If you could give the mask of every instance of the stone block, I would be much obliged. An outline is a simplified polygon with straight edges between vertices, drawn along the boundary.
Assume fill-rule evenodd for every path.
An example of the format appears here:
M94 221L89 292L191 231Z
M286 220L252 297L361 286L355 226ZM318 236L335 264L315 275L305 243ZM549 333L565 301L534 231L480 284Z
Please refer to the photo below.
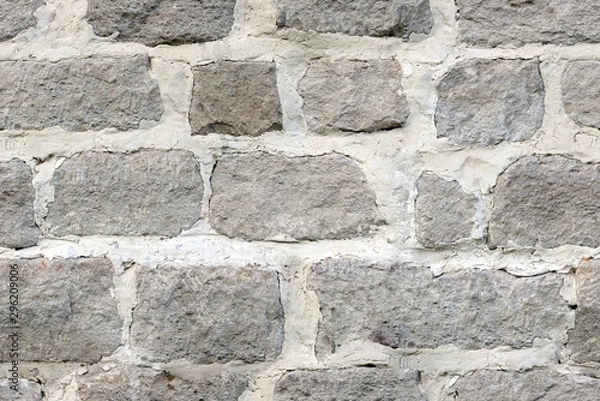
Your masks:
M577 268L576 274L577 307L575 315L575 328L569 332L569 341L568 346L572 352L572 359L579 363L596 362L600 362L600 261L591 259L582 261Z
M562 98L565 110L574 121L579 125L600 128L600 61L584 60L586 61L574 61L569 63L562 81Z
M0 378L0 399L4 401L42 401L42 389L40 384L20 377L18 378L17 392L10 387L14 385L8 378Z
M0 25L0 42L12 38L25 29L37 26L36 25L36 20L33 15L34 11L44 4L44 0L14 0L6 1L7 0L0 2Z

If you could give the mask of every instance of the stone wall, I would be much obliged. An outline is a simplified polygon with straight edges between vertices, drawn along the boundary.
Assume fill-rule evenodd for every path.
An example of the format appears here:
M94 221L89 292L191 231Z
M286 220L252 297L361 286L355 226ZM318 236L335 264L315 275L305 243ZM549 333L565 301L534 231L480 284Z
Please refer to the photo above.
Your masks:
M597 400L600 389L600 20L597 0L370 0L345 2L308 0L11 0L0 3L0 232L1 364L0 399L32 401L180 400L265 401L310 400ZM18 392L11 388L14 369L18 369Z

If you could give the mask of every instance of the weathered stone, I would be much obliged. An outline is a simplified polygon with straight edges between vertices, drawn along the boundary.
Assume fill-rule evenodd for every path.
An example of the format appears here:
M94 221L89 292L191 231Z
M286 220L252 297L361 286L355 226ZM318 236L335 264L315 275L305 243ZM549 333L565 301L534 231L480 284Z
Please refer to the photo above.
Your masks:
M438 100L435 116L435 121L438 131L438 137L447 137L450 144L470 146L489 146L505 142L516 142L528 140L534 136L541 126L544 113L544 100L545 92L539 69L539 60L473 60L460 63L454 67L445 75L437 86Z
M357 401L401 401L406 400L423 401L427 399L419 392L419 375L417 371L408 371L399 372L386 368L378 368L358 367L346 369L307 371L294 371L286 373L277 383L275 394L275 401L299 401L303 400L320 401L338 400Z
M496 270L468 270L449 272L435 279L428 268L403 265L372 264L353 259L328 259L313 266L308 279L309 289L314 290L318 298L322 315L319 327L317 351L322 355L336 351L340 346L354 340L365 340L396 348L434 348L450 344L463 349L495 348L499 346L524 347L531 346L535 338L557 338L567 330L571 313L567 304L560 295L563 279L557 274L548 274L535 277L517 278L505 272Z
M407 39L412 34L429 34L433 25L433 20L428 0L382 0L348 1L343 2L331 0L277 0L279 12L277 23L278 27L292 28L307 31L311 30L324 33L341 33L351 35L380 37L385 36L400 37Z
M235 0L114 0L110 1L96 0L89 0L87 20L93 27L96 34L100 36L108 36L118 33L117 40L139 42L151 46L162 44L179 44L212 41L220 39L228 35L234 22L234 12Z
M536 400L543 401L562 401L566 400L589 401L596 401L600 392L600 380L591 377L568 374L563 375L558 373L544 370L537 370L522 372L487 370L481 370L467 376L459 378L454 385L447 389L443 401L470 401L475 400L498 401L511 401L515 400L532 401Z
M574 61L569 63L562 81L562 97L564 105L566 111L575 122L584 126L589 126L600 128L600 61L586 60L588 61Z
M210 218L212 226L219 232L228 236L250 240L262 240L272 238L291 237L299 240L344 239L368 234L372 226L380 222L374 194L367 182L363 173L352 159L338 154L330 154L312 157L288 157L256 152L248 154L225 155L217 163L212 176L212 196L210 204Z
M87 362L95 362L113 353L120 344L122 326L113 292L113 279L114 273L111 262L107 259L99 258L8 260L0 260L0 273L3 279L0 283L0 291L5 295L8 303L10 266L16 264L18 273L18 286L18 316L9 315L9 309L0 319L0 333L12 333L16 323L10 319L15 317L18 328L18 361L23 362L60 362L64 361ZM0 341L0 360L4 362L11 361L10 352L13 339L4 334Z
M246 388L248 379L239 373L232 373L208 374L198 377L193 381L188 381L165 372L129 365L122 365L105 372L100 366L93 367L84 375L76 376L80 401L137 401L154 400L187 401L205 400L218 401L237 401Z
M25 162L17 160L0 163L0 246L12 248L23 248L36 245L40 232L35 222L33 205L35 195L32 183L33 174Z
M220 61L208 65L197 67L193 70L194 80L190 113L190 122L193 133L198 134L219 133L224 134L257 136L265 132L282 129L282 116L277 84L275 63L258 62Z
M494 47L500 45L509 45L520 46L524 44L537 42L570 45L582 42L600 42L600 16L597 11L598 4L596 0L457 0L459 15L459 30L462 41L472 45L487 47Z
M148 74L149 60L146 56L137 56L132 58L120 59L102 59L68 60L56 62L22 61L0 61L0 74L3 78L0 82L0 130L41 130L58 125L68 131L100 130L106 128L115 128L122 130L138 128L143 120L160 121L163 110L159 89Z
M401 92L402 70L395 60L364 61L332 61L320 59L312 61L299 84L299 92L303 99L303 109L310 130L319 133L324 133L333 131L368 132L387 130L403 126L406 122L410 112L406 98Z
M0 3L0 21L3 21L0 25L0 42L14 37L21 31L28 28L35 27L36 21L33 15L34 11L42 5L44 4L44 0L5 0Z
M518 160L499 176L494 191L494 204L491 215L489 234L490 247L515 245L520 246L552 248L567 244L594 247L600 247L600 166L596 164L584 164L579 161L561 156L529 156Z
M417 182L418 195L416 201L415 211L416 215L416 236L419 242L425 246L434 248L452 245L463 239L470 238L475 222L478 201L477 197L464 191L457 181L447 181L431 173L426 173L421 176Z
M138 277L138 305L133 313L132 344L146 360L165 362L183 358L193 363L206 364L240 360L250 363L273 359L279 355L283 340L283 315L277 274L273 271L255 266L241 268L196 266L184 267L171 266L142 270Z
M200 217L203 192L203 183L198 162L192 152L179 150L164 151L154 150L143 150L132 154L100 152L86 152L68 159L57 169L51 182L55 189L54 202L49 204L47 220L52 226L50 232L56 236L73 235L153 235L174 236L196 223Z
M27 380L26 380L21 377L18 380L17 391L16 391L10 387L15 385L7 378L0 379L0 399L4 401L42 401L42 389L40 384Z
M578 363L595 362L600 362L600 262L597 260L587 260L582 262L578 267L576 272L577 306L575 322L575 328L569 332L569 347L572 351L572 359Z

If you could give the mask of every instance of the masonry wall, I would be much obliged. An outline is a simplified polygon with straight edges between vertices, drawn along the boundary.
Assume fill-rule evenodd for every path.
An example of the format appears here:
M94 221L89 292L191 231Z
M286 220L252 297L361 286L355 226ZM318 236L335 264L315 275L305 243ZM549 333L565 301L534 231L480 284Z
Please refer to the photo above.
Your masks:
M600 389L600 42L598 1L407 0L335 2L310 0L113 0L11 0L0 3L0 300L1 400L220 400L224 401L349 400L597 400Z

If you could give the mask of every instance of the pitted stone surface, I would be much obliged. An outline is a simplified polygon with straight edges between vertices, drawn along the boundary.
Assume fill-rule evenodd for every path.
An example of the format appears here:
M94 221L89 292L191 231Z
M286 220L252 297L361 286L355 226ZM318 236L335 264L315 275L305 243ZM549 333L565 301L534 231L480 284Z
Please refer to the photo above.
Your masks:
M519 246L552 248L567 244L594 247L600 246L600 167L596 164L584 164L579 161L561 156L528 156L517 161L499 176L494 192L494 204L491 214L489 241L491 247L502 246Z
M114 271L110 260L102 258L93 258L63 259L0 259L0 275L8 279L11 265L18 265L18 329L19 362L55 362L72 361L84 363L92 363L112 354L120 344L122 325L114 295L113 279ZM13 340L6 335L2 335L0 343L0 360L4 362L11 360L9 353ZM0 320L1 333L12 333L14 325L9 316L7 306L7 311ZM0 282L0 289L6 296L8 306L9 280L5 279Z
M195 224L200 218L203 193L203 183L198 162L192 152L180 150L163 151L155 150L142 150L133 154L98 152L86 152L68 159L57 169L51 182L55 189L54 202L49 204L47 220L52 226L50 232L56 236L73 235L154 235L173 236Z
M188 381L165 372L131 365L122 365L106 371L97 366L93 367L84 375L76 376L79 399L83 401L133 401L156 400L183 401L209 400L214 401L237 401L247 387L248 379L239 373L216 374L212 373L199 376L193 381Z
M395 348L434 348L450 344L465 349L494 348L500 346L520 348L531 346L535 338L555 338L558 334L566 331L571 313L566 302L559 296L563 281L556 273L535 277L517 278L505 272L496 270L469 270L448 272L435 279L428 268L403 265L372 264L355 259L327 259L312 267L308 280L308 288L315 291L319 301L322 318L319 324L318 347L319 355L335 352L340 346L354 340L367 340Z
M600 262L597 260L583 260L577 268L576 273L577 305L577 309L575 315L575 328L569 332L569 341L568 345L572 352L571 358L578 363L595 362L600 362Z
M429 34L433 25L433 20L428 0L377 0L347 1L343 2L331 0L277 0L279 12L277 23L278 27L291 28L307 31L313 31L325 33L338 33L361 36L390 36L408 39L412 33Z
M541 127L544 111L544 101L545 91L539 69L539 60L522 60L474 60L463 62L454 67L445 75L437 86L438 100L435 116L435 121L438 131L438 137L447 137L450 144L469 146L488 146L506 142L520 142L532 138Z
M566 111L575 122L584 126L589 126L600 128L600 61L585 60L587 61L574 61L569 63L562 81L562 97L564 106Z
M401 87L402 71L398 63L394 60L350 61L346 60L334 61L320 59L312 61L299 84L299 93L303 99L303 110L307 120L308 127L312 132L323 133L340 131L359 132L369 132L393 129L404 125L410 113L407 101Z
M19 377L17 387L18 391L16 391L11 388L14 384L6 378L0 378L0 399L4 401L42 401L42 389L40 384Z
M198 134L219 133L223 134L257 136L267 131L282 130L282 116L279 96L277 88L276 69L275 63L260 62L219 61L208 65L196 67L193 71L194 81L190 114L190 122L193 133Z
M597 11L598 4L596 0L457 0L458 9L460 17L458 22L461 39L468 44L485 47L494 47L500 45L510 45L519 46L529 43L547 43L563 45L570 45L582 42L600 42L600 16Z
M321 156L287 157L255 152L247 154L232 154L223 156L216 164L211 181L213 191L210 206L211 225L219 232L228 236L252 241L284 237L291 237L297 240L344 239L368 234L373 226L380 223L374 194L357 164L350 158L337 154L329 154Z
M424 173L417 182L417 189L418 193L415 210L416 216L416 235L419 242L426 247L436 248L456 244L459 240L469 238L474 227L476 211L478 201L477 197L464 191L457 181L447 181L431 173Z
M36 25L36 20L33 15L34 11L44 4L44 0L7 0L0 2L0 21L3 21L0 25L0 41L3 41L12 38L25 29L37 26Z
M426 397L419 392L419 376L417 371L409 371L397 372L391 369L379 368L358 367L356 368L309 371L294 371L286 373L277 383L275 394L275 401L300 401L304 400L319 401L339 400L356 401L426 401Z
M159 89L148 74L149 60L146 56L137 56L132 58L114 59L63 60L55 63L34 61L0 61L0 74L3 78L0 82L0 130L41 130L55 126L59 126L68 131L100 130L106 128L115 128L121 130L137 129L143 120L152 121L160 121L163 110Z
M151 46L162 44L177 44L212 41L220 39L228 35L234 22L234 12L235 0L115 0L108 1L99 0L89 0L87 20L93 27L96 34L100 36L108 36L118 33L116 40L126 42L140 42L146 45Z
M12 248L23 248L36 245L40 232L39 228L36 226L33 206L35 194L32 183L33 175L30 168L25 162L17 160L0 163L0 246Z
M515 400L532 401L562 401L566 400L589 401L596 401L600 392L600 380L591 377L568 374L563 375L558 373L542 370L537 370L522 372L487 370L482 370L467 376L459 378L453 386L445 390L446 393L442 401L470 401L475 400L498 401L511 401Z
M283 315L277 273L257 266L237 268L231 266L219 267L196 266L182 267L171 266L142 270L138 276L138 305L133 313L132 336L133 347L147 360L165 362L183 358L193 363L203 364L222 363L239 360L249 363L274 359L279 355L283 341Z

